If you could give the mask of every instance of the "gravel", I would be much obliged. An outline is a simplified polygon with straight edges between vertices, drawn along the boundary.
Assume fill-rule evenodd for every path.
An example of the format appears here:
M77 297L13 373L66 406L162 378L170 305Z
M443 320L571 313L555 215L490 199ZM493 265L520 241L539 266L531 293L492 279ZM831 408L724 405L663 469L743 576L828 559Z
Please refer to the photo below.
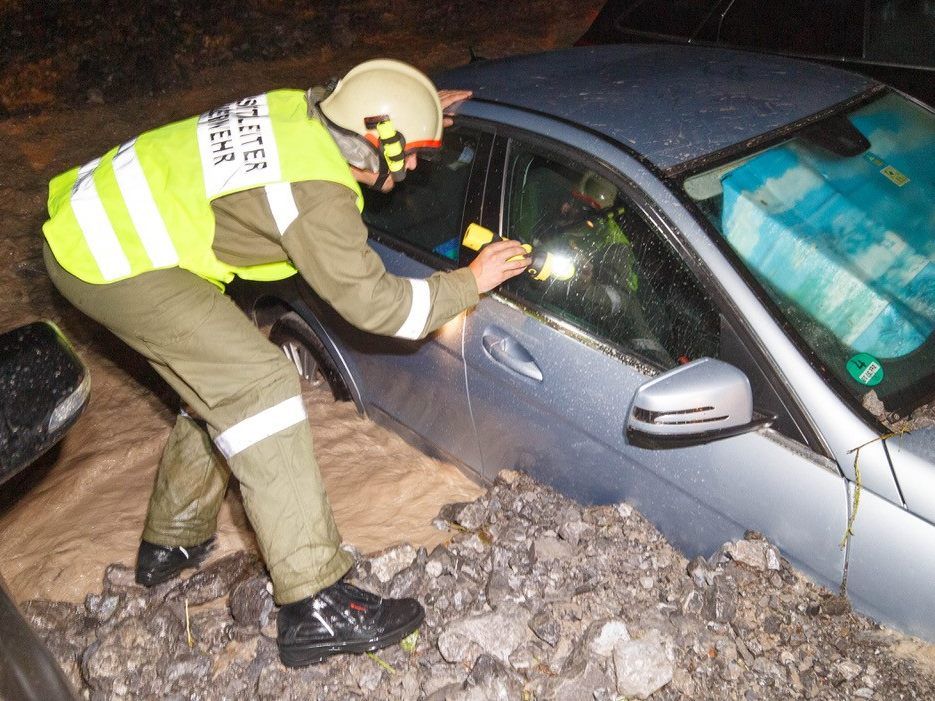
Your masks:
M85 698L296 699L584 699L926 699L935 698L935 668L924 659L931 649L852 612L845 599L806 580L757 532L723 546L709 557L687 561L630 505L580 506L519 473L505 471L483 497L472 503L445 505L435 523L450 532L450 540L430 552L404 544L357 560L350 576L359 585L387 596L416 595L427 607L426 621L416 636L373 655L346 655L295 671L280 665L275 644L275 610L266 573L253 556L242 552L211 562L189 578L149 590L134 585L132 571L118 564L107 568L100 593L89 595L84 605L30 600L23 609ZM911 646L917 657L899 653Z

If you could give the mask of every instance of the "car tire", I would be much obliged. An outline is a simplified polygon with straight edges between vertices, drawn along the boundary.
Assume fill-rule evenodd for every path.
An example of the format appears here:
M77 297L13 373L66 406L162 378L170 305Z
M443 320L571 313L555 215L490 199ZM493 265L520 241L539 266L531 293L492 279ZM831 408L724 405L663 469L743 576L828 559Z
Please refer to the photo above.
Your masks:
M302 380L317 388L326 383L336 401L351 401L351 394L347 384L321 340L297 313L289 312L278 319L273 325L269 334L269 340L281 349L286 356L295 366Z

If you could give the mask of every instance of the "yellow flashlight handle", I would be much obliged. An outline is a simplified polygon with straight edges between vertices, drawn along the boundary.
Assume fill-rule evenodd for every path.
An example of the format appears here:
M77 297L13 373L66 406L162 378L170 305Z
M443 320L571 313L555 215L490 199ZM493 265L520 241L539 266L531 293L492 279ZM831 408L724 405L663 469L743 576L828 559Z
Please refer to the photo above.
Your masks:
M470 223L466 230L463 239L463 245L472 250L478 251L485 245L489 244L495 237L494 232L476 223Z

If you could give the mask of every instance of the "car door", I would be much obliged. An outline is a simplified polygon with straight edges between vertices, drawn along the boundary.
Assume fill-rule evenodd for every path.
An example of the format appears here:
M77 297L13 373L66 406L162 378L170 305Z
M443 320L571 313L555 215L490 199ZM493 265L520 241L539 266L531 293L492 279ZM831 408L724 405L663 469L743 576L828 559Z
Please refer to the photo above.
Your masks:
M501 234L574 259L575 275L569 280L534 281L527 275L506 283L497 294L486 297L466 319L464 349L469 396L487 478L504 468L521 469L584 502L608 503L623 500L633 503L687 554L706 554L750 528L765 532L787 556L826 584L839 584L845 557L838 545L847 523L846 484L835 463L802 443L793 416L782 417L786 432L770 429L691 447L663 450L638 449L625 439L625 423L634 391L653 375L694 358L721 355L722 337L729 324L662 232L654 208L632 181L602 167L596 158L517 132L498 140L495 155L486 191L499 193L499 206L484 206L483 223Z
M420 342L365 334L336 318L328 322L337 332L341 353L359 380L363 402L369 415L402 433L428 451L455 460L477 471L480 467L480 457L468 411L461 353L462 314ZM436 271L456 267L463 216L471 216L479 198L471 193L482 184L492 135L472 128L458 126L446 130L442 148L429 159L420 159L418 166L388 194L365 191L364 218L371 232L371 244L392 274L423 279Z

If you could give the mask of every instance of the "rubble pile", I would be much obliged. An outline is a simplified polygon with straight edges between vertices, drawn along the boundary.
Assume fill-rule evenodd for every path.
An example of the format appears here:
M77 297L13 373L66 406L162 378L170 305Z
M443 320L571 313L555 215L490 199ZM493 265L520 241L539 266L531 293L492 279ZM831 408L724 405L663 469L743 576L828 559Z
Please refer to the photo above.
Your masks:
M452 533L449 542L429 552L404 544L369 557L359 556L351 575L357 585L394 597L415 596L425 604L427 617L418 633L376 654L337 657L316 666L291 671L279 663L275 641L275 610L266 573L254 555L240 553L212 562L190 577L147 590L133 583L133 570L119 564L108 567L100 595L89 595L84 605L32 600L24 606L25 614L48 643L74 685L90 698L293 699L418 699L468 701L531 699L581 700L642 699L935 699L935 671L894 651L892 634L851 611L846 600L810 583L790 567L774 546L753 532L708 557L687 561L630 505L582 507L519 473L508 471L476 502L446 505L435 522Z

